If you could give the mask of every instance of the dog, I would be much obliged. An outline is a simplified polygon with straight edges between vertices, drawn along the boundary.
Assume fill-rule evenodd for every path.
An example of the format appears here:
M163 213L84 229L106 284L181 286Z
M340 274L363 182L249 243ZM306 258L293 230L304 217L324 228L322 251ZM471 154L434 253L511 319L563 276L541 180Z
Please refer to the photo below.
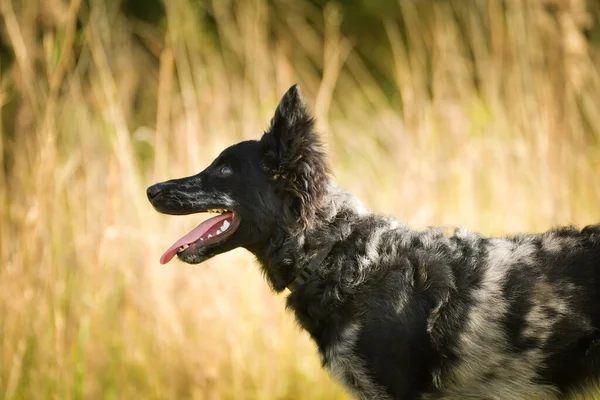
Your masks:
M197 264L240 246L254 254L271 288L278 293L288 289L287 307L316 343L324 367L357 399L539 399L560 398L597 379L600 369L600 224L579 230L568 226L538 234L524 234L501 238L488 237L459 228L450 233L434 228L417 232L396 219L368 212L357 198L335 184L311 115L296 85L282 97L269 127L260 140L244 141L225 149L204 171L192 176L155 184L146 189L150 203L161 213L179 215L207 212L218 213L173 244L160 259L164 265L176 256L183 262Z

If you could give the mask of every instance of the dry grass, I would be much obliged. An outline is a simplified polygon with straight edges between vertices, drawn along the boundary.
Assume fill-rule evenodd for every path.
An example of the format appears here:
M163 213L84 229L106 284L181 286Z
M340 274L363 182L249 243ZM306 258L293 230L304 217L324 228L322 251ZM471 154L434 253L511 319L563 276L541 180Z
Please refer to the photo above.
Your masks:
M600 222L600 70L594 50L582 36L581 28L600 18L581 1L486 1L469 8L463 2L399 1L403 19L383 21L391 55L377 60L395 84L383 90L354 48L354 41L340 33L341 10L331 6L321 10L303 1L276 0L269 11L267 0L191 3L187 0L166 1L167 32L125 20L114 1L0 0L6 38L15 50L15 61L9 68L0 59L2 123L0 145L0 267L0 399L83 398L329 399L345 397L320 368L314 346L283 309L283 298L271 295L248 255L238 250L196 267L179 264L161 267L157 259L166 246L198 220L157 215L145 200L145 187L152 182L199 171L228 143L261 135L279 97L291 83L299 82L318 118L340 183L360 195L372 209L402 218L414 226L462 225L491 234L543 229L559 224ZM202 17L208 11L214 18L221 43L218 47ZM151 53L140 51L140 40Z

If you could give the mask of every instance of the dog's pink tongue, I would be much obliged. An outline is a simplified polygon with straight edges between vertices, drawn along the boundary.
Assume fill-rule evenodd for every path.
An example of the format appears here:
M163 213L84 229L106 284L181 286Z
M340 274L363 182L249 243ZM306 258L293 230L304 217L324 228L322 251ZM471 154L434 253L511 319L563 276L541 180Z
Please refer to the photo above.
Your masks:
M177 253L180 247L197 241L216 224L233 217L232 213L225 213L223 214L209 219L203 222L193 230L173 244L160 258L160 264L167 264Z

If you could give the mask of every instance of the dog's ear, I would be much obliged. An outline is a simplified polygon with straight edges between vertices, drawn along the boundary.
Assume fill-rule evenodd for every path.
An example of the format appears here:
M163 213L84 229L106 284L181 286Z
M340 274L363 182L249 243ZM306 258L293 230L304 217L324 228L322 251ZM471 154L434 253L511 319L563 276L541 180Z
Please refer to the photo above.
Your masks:
M269 129L263 136L261 140L263 147L263 166L278 189L285 197L287 216L301 222L306 229L313 222L315 214L320 205L328 179L328 164L320 141L314 129L314 121L296 85L288 90L279 103Z

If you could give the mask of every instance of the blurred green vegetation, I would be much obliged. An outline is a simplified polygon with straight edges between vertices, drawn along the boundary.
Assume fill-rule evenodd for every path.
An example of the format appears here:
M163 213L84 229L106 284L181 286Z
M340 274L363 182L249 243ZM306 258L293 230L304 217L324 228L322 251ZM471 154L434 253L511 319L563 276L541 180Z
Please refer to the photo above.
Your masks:
M145 187L156 181L198 172L230 143L261 136L283 91L298 81L315 114L339 182L360 196L372 210L397 216L416 227L461 225L490 234L546 229L559 224L600 223L600 4L591 0L405 0L391 1L253 0L173 1L139 0L0 0L0 239L0 399L76 398L331 399L345 396L321 368L314 346L284 310L283 296L272 296L247 253L235 251L197 267L179 264L161 267L157 258L174 239L199 222L196 218L175 218L156 214L145 200Z

